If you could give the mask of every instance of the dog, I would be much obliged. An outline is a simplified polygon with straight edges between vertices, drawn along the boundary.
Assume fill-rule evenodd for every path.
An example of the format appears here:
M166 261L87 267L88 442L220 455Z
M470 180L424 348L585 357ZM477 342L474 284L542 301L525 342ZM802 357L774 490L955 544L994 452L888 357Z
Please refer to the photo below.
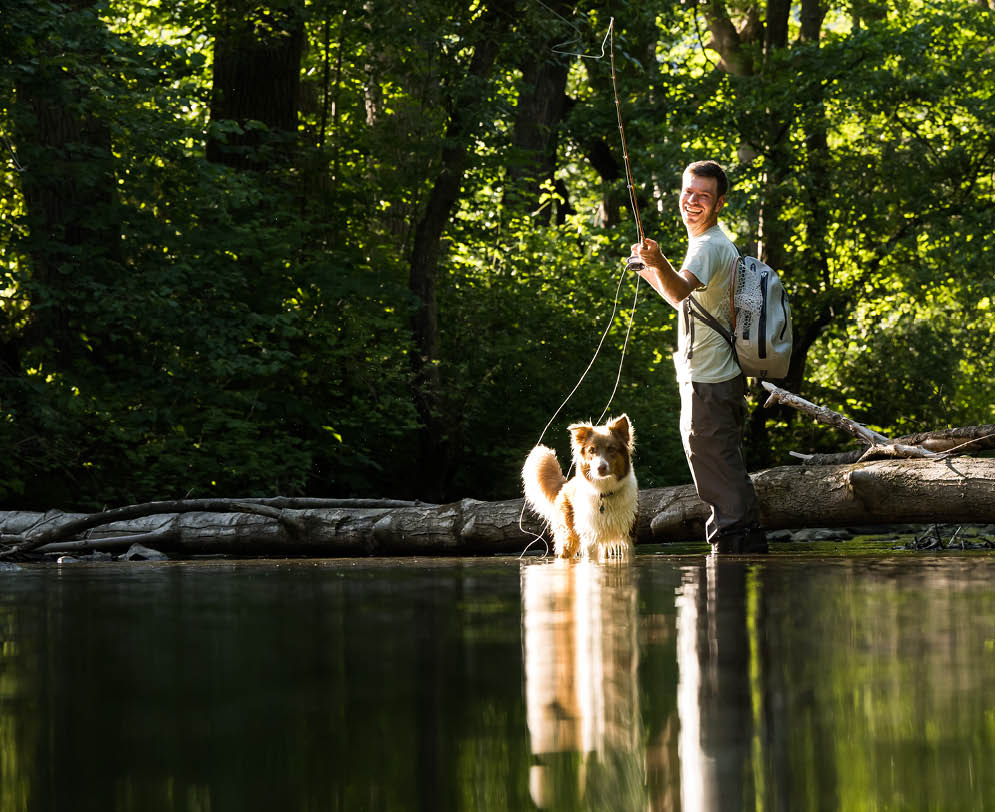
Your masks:
M601 426L579 422L568 427L576 473L568 480L563 474L554 450L538 444L528 455L522 474L526 502L551 526L556 556L564 558L581 557L602 561L610 559L626 559L631 555L637 517L638 487L632 464L634 445L633 425L625 413Z

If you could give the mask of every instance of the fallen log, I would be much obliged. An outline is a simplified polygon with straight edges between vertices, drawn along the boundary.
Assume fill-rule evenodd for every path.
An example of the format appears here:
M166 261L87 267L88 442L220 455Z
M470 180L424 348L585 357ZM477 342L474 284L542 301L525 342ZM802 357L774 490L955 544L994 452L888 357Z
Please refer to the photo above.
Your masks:
M44 553L108 549L136 541L181 557L206 554L270 556L468 555L521 552L542 532L541 522L527 510L523 516L521 498L489 503L468 499L448 504L401 503L397 506L276 508L273 501L266 511L247 509L246 500L213 502L241 507L233 512L207 510L202 502L184 511L175 508L183 503L152 503L146 515L136 516L141 505L93 516L52 512L45 514L14 511L0 512L0 539L5 547L0 559L32 551ZM770 469L753 475L766 529L907 523L995 523L995 459L961 457L942 459L884 460L837 466L789 466ZM708 509L697 497L692 485L640 491L637 544L701 539ZM55 530L67 527L76 534L71 540ZM101 523L110 514L115 520Z
M959 457L942 459L880 460L819 469L801 468L776 470L794 472L786 476L768 476L772 471L760 473L754 480L762 507L764 525L772 528L812 526L845 526L851 524L931 523L990 523L995 521L995 459Z
M0 558L14 556L44 547L52 551L65 551L87 549L85 541L53 546L59 540L69 538L95 527L129 520L162 515L173 516L169 523L143 532L155 534L156 539L168 544L176 533L174 514L191 513L243 513L267 516L281 522L293 536L304 529L287 509L369 509L418 507L424 503L397 500L292 498L284 497L232 499L193 499L162 501L125 506L92 514L75 516L69 519L61 511L42 515L36 523L15 534L7 535L0 528L0 545L6 544L11 548L0 553ZM119 538L112 544L103 545L101 549L120 546L126 542Z
M30 552L53 553L111 550L134 541L180 555L217 554L250 555L344 555L477 554L521 550L529 536L518 527L523 501L485 502L468 499L442 506L408 501L395 507L276 508L237 501L213 500L148 503L90 515L72 514L53 511L44 514L18 511L0 512L0 559L22 556ZM526 516L522 527L539 530L536 522Z
M841 466L790 466L771 469L751 475L761 507L761 523L767 530L905 523L989 523L995 521L995 459L963 458L942 460L882 460ZM700 536L709 510L698 499L693 488L649 490L640 494L640 541L661 541Z

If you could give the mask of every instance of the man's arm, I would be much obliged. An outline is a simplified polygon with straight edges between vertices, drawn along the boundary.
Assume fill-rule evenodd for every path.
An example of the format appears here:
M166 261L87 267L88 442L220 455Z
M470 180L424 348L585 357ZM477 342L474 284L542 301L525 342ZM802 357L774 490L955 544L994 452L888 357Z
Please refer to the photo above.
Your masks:
M682 301L695 290L701 287L701 283L690 271L683 269L678 273L664 255L655 241L645 238L643 242L632 246L632 254L641 260L645 267L638 272L651 286L660 295L674 307L679 309Z

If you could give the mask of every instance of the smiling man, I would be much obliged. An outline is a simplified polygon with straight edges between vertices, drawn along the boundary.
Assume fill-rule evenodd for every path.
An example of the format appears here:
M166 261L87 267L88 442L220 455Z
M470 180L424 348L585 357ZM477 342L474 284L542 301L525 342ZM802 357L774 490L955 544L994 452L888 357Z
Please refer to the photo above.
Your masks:
M739 252L718 225L718 215L724 204L729 184L723 168L715 161L701 161L690 164L684 172L678 207L689 238L687 254L678 273L653 239L632 246L632 254L644 264L639 274L680 313L678 349L674 356L682 403L680 427L685 451L699 497L712 509L706 524L706 537L717 553L758 553L767 551L767 540L758 525L759 511L754 488L747 472L741 444L746 412L746 380L724 338L710 327L693 319L687 299L692 298L730 330L730 285Z

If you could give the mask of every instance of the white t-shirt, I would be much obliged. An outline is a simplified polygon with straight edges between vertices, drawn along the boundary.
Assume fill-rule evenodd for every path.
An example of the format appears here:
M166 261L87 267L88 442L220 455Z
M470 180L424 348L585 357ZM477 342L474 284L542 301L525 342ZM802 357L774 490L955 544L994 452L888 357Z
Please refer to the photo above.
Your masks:
M730 312L730 284L739 252L717 224L701 235L690 239L682 270L689 270L703 286L691 294L699 305L709 312L727 329L731 329ZM699 319L694 319L692 356L688 358L688 344L691 336L682 308L679 312L678 351L673 355L678 382L694 381L708 383L716 383L730 380L741 374L728 343L720 334Z

